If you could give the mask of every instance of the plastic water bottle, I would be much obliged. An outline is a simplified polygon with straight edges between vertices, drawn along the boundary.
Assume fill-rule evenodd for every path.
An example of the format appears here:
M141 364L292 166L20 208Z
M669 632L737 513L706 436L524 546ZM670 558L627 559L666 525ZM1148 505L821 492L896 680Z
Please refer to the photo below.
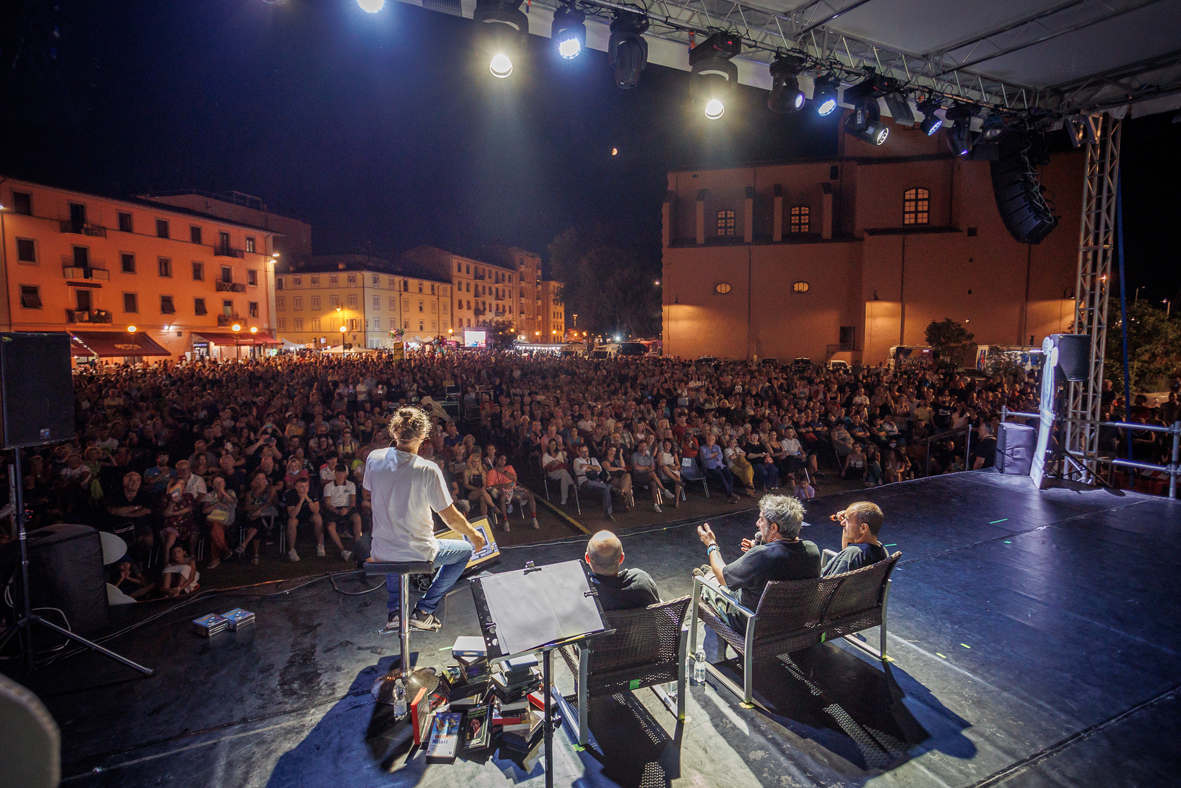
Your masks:
M693 684L697 685L701 685L705 683L706 673L706 656L703 647L700 646L694 656L694 661L692 679Z
M395 718L400 719L406 716L407 710L406 688L400 676L395 682L393 694Z

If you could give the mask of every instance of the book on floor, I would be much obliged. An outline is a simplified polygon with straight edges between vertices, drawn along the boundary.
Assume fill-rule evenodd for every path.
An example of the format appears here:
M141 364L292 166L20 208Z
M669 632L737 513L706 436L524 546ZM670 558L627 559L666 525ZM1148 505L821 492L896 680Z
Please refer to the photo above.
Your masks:
M464 715L457 713L447 712L434 714L434 722L426 749L426 758L437 760L453 760L457 753L460 737L461 727Z

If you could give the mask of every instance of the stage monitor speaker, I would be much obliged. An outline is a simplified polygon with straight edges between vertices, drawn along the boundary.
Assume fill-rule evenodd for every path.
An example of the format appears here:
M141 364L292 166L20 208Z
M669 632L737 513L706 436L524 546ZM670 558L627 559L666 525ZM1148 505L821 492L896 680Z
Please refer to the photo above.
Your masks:
M1005 139L997 154L998 158L990 163L995 200L1002 220L1011 235L1021 243L1038 244L1058 225L1059 218L1055 216L1043 198L1039 175L1029 156L1030 147L1025 135L1011 135Z
M65 626L56 613L45 608L60 610L72 632L85 635L110 625L110 616L101 541L98 531L86 525L56 524L36 529L28 534L29 585L32 607L54 623ZM6 545L0 557L0 576L6 579L19 570L19 552L14 544ZM48 641L58 639L56 634L47 634L43 643L38 631L38 647L45 647ZM15 586L19 596L20 583Z
M71 439L75 436L74 421L74 393L70 359L70 335L63 333L22 333L0 333L0 405L2 409L0 447L7 448L34 446Z
M999 424L996 467L1001 474L1029 476L1031 470L1033 457L1037 442L1037 429L1027 425L1006 422Z
M1082 381L1086 379L1089 370L1090 336L1081 334L1059 334L1050 336L1058 349L1058 365L1065 379L1069 381Z

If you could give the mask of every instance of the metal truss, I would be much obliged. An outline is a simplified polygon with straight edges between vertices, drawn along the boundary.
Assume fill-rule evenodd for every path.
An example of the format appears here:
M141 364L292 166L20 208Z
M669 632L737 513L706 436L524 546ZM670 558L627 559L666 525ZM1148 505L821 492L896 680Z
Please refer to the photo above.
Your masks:
M1089 335L1091 346L1087 380L1069 383L1063 475L1093 484L1098 476L1099 428L1107 323L1108 294L1115 235L1116 194L1119 175L1121 120L1104 115L1086 117L1086 163L1079 249L1074 333Z
M1132 102L1167 96L1181 92L1181 49L1165 54L1046 89L1045 108L1065 113L1073 112L1100 111L1125 106Z

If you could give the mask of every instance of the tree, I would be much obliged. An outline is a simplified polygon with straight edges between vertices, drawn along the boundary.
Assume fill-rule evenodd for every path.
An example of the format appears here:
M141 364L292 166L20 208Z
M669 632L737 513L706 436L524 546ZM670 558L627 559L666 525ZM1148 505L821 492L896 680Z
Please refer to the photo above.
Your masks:
M1181 320L1166 318L1166 311L1145 300L1128 303L1128 329L1129 373L1133 392L1162 389L1169 375L1175 373L1181 363ZM1118 296L1113 295L1109 300L1104 369L1104 377L1112 382L1115 390L1124 393L1122 334L1122 325Z
M489 347L493 349L501 350L510 348L518 336L515 326L511 319L505 318L496 318L488 322L487 326Z
M946 317L943 321L933 321L925 328L925 336L928 345L936 351L940 359L946 363L962 366L972 350L972 346L974 342L974 334L966 329L963 325Z
M621 332L641 336L651 335L659 330L661 308L659 294L654 281L658 276L649 264L633 251L607 244L598 233L587 233L572 227L555 238L549 246L551 275L564 284L564 298L567 314L578 314L578 329L597 334Z

